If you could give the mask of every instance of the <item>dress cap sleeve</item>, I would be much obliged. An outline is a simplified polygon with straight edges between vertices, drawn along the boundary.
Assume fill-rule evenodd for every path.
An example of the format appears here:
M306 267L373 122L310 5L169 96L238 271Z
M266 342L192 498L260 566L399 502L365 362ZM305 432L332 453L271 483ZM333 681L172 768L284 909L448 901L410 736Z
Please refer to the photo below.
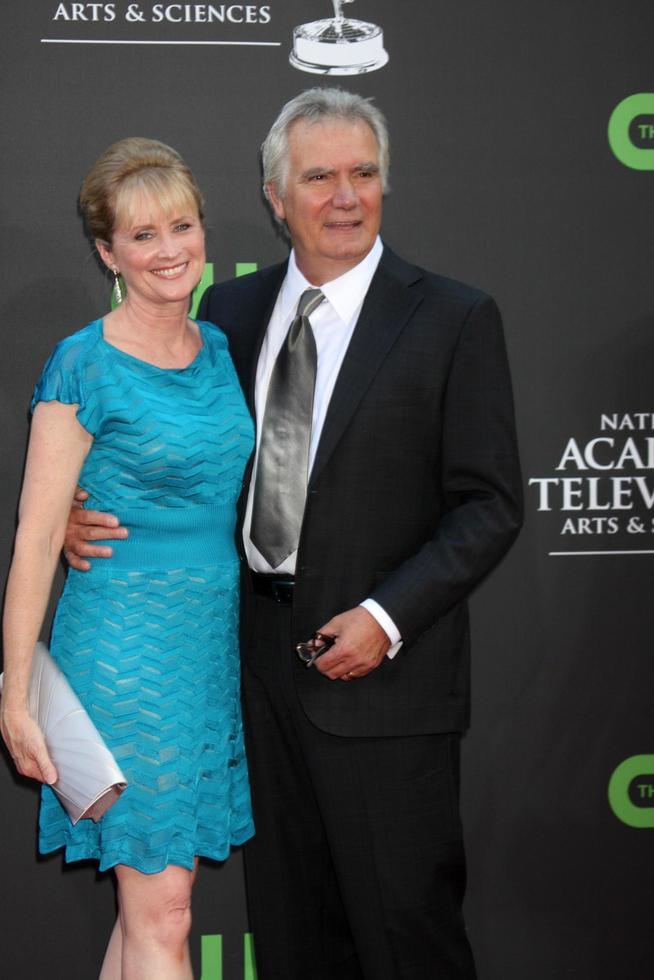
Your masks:
M46 363L36 384L30 406L31 414L39 402L49 402L56 401L63 404L78 405L76 416L81 425L94 436L96 427L95 422L94 399L86 394L86 381L87 367L89 360L85 344L74 335L59 343Z

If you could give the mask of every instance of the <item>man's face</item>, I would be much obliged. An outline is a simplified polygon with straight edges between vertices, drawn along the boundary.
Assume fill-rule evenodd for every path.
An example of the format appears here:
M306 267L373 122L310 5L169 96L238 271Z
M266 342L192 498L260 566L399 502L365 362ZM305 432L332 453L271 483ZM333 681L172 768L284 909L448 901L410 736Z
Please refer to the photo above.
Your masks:
M313 124L301 119L292 124L289 133L289 149L286 185L282 197L272 185L268 185L270 201L278 217L286 221L300 270L313 285L321 285L341 275L360 262L371 249L380 228L382 204L382 190L377 142L372 129L363 121L350 122L334 118Z

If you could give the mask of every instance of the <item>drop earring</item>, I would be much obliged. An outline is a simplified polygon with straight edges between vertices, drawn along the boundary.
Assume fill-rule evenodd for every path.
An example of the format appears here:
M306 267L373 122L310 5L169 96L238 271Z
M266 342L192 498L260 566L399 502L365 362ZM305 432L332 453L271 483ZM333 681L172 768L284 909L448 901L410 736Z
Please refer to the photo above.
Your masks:
M120 277L119 272L116 268L112 269L114 277L113 292L113 296L116 307L121 304L123 300L123 293L120 282Z

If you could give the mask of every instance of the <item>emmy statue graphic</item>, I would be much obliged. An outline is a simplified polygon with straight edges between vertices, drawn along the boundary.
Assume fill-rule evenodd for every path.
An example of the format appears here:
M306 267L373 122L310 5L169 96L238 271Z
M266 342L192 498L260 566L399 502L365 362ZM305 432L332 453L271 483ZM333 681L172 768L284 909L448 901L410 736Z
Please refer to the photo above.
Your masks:
M370 72L382 67L390 60L383 46L383 32L381 28L371 23L344 17L342 11L343 5L354 0L333 0L334 17L310 22L296 27L293 32L293 48L289 58L291 65L305 72L329 75L352 75Z

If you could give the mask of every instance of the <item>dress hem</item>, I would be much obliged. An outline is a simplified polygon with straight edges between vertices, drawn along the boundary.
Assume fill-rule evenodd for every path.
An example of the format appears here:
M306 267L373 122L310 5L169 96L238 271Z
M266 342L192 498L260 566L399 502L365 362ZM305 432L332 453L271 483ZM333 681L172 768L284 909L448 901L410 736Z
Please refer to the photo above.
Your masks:
M44 856L64 849L64 862L69 863L74 863L79 861L94 860L99 862L98 872L105 872L120 864L125 865L146 874L152 874L159 873L170 865L179 866L193 871L195 858L205 858L221 863L227 860L233 848L241 846L254 836L254 826L251 825L241 833L232 836L228 845L221 849L199 848L190 859L186 855L168 854L165 861L154 867L150 866L146 867L132 860L129 855L111 857L103 856L99 850L94 848L89 849L81 846L72 846L62 843L53 845L49 848L39 843L39 854Z

